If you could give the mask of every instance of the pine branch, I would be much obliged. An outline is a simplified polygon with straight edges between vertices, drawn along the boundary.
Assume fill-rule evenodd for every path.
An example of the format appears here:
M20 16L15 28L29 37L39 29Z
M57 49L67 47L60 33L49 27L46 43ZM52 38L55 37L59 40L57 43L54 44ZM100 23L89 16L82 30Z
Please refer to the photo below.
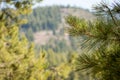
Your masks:
M112 19L115 25L118 26L118 25L115 18L112 13L110 8L106 5L103 6L108 9L108 12Z

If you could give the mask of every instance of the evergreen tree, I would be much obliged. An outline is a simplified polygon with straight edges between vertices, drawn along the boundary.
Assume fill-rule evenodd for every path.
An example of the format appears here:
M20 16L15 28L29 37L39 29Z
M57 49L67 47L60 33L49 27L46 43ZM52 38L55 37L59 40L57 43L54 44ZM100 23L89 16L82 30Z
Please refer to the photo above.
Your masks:
M19 33L19 29L20 25L26 22L26 20L18 18L21 16L21 15L29 13L30 9L31 11L30 5L28 1L29 0L25 0L18 2L20 1L6 0L6 2L4 2L6 5L11 4L15 6L14 8L10 8L9 6L4 7L6 8L1 8L0 15L0 80L36 80L40 79L40 80L44 80L46 79L41 79L44 69L46 68L47 64L46 60L45 59L45 53L43 52L41 52L41 54L39 58L35 58L34 54L34 45L29 43L25 37L26 36L20 36ZM46 74L45 71L44 74ZM1 3L2 5L2 2ZM14 9L15 8L17 9Z
M102 2L95 7L94 8L98 18L92 21L86 21L82 19L78 19L77 17L72 16L68 16L66 20L69 25L71 26L68 30L70 34L70 35L80 37L81 43L81 49L84 51L80 55L76 60L75 65L76 63L76 71L80 71L82 70L86 72L86 73L90 73L92 77L92 80L119 80L120 78L120 17L119 19L120 11L120 5L119 0L117 1L119 2L115 2L112 4L107 4L104 2Z

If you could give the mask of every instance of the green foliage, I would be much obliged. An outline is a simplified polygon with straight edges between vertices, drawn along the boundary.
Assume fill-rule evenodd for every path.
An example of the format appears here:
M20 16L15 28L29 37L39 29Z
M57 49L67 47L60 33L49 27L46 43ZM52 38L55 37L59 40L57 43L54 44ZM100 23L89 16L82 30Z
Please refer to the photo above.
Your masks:
M88 80L89 78L89 76L87 76L82 73L78 74L81 76L79 78L78 75L75 71L74 68L74 62L77 55L75 52L67 53L57 53L50 49L48 50L46 56L47 54L47 60L49 64L49 67L46 69L51 72L51 76L50 74L47 80L50 80L48 79L53 80L51 79L58 80Z
M78 19L77 17L72 16L68 16L66 20L69 25L71 26L68 30L72 37L73 36L80 37L81 45L81 47L83 51L80 55L76 60L76 70L79 71L83 70L84 72L89 73L91 74L92 78L92 80L94 79L101 80L117 80L120 78L119 74L120 70L119 71L120 65L120 60L119 62L120 56L120 31L119 31L120 29L119 24L120 26L120 21L118 16L119 14L119 3L115 3L111 9L111 6L104 3L102 3L95 7L96 13L98 15L98 19L97 19L93 21L86 21L82 19Z
M46 60L42 60L45 58L38 58L36 59L34 55L34 48L32 44L29 44L29 43L25 37L23 36L19 37L18 35L19 27L15 25L17 25L17 23L12 24L7 27L6 24L8 22L0 22L1 28L0 26L1 30L0 28L1 33L0 34L1 34L0 39L0 54L1 52L0 59L0 73L1 71L0 78L2 80L31 80L36 79L36 76L33 74L37 71L44 70L42 69L46 68L46 67L42 65L47 63L44 61Z
M18 17L23 14L21 14L21 8L22 10L24 6L21 3L17 2L18 3L12 3L14 6L15 4L18 9L15 10L11 8L6 8L1 10L0 13L0 18L1 16L0 23L0 56L0 80L34 80L41 79L38 77L42 77L41 74L43 74L42 70L44 71L47 67L47 63L44 56L43 55L44 53L42 52L40 56L37 58L35 58L34 53L35 55L34 49L34 45L29 43L25 37L26 36L19 36L19 26L27 21L23 20L22 20ZM26 10L25 13L29 13L26 11L29 9L24 9ZM26 4L25 6L27 6L27 2ZM20 6L21 4L22 6L22 7ZM40 74L37 73L41 72L40 73ZM10 2L12 1L7 1ZM24 10L23 13L24 15ZM35 75L37 74L38 76ZM19 5L19 9L18 7ZM43 78L42 80L44 80Z

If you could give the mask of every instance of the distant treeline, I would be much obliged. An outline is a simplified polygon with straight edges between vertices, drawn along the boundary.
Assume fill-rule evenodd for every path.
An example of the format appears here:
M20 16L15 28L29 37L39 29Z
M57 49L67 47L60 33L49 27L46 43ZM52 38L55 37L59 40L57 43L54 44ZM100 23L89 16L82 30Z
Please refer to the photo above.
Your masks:
M34 40L33 35L34 32L37 32L43 30L52 30L53 32L53 34L55 34L55 30L58 28L58 24L61 22L61 18L60 7L58 6L53 6L49 7L40 7L33 9L33 11L30 15L24 16L22 16L28 20L28 23L23 25L22 26L21 31L24 32L29 41L33 41Z
M23 29L25 30L31 28L32 28L33 32L39 31L42 30L53 30L57 29L58 22L59 24L61 20L60 7L56 6L51 6L53 7L40 7L33 9L33 12L29 15L25 17L27 18L29 23L22 26Z

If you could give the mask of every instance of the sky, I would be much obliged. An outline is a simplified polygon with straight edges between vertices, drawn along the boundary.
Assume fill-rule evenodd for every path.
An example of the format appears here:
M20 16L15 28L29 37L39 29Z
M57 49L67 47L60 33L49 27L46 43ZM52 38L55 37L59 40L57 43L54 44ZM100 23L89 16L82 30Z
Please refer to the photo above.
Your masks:
M63 5L67 6L67 5L81 7L81 8L90 9L88 10L92 9L92 6L99 3L99 2L104 1L109 2L114 1L116 0L44 0L39 4L37 5L41 6L45 6L56 5Z

